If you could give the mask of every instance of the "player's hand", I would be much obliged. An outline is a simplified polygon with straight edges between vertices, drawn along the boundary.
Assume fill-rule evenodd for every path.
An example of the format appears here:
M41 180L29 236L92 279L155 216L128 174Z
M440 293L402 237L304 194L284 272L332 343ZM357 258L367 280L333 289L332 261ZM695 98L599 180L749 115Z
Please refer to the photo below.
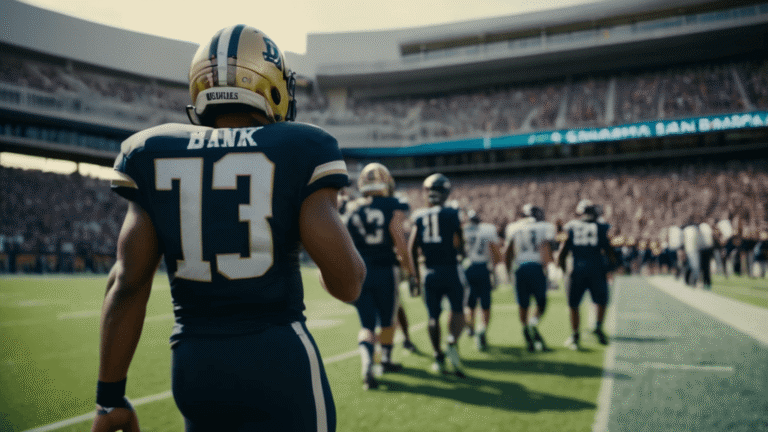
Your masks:
M409 287L410 293L412 297L416 297L420 296L421 292L421 288L419 279L415 276L411 276L409 279Z
M138 417L129 402L126 408L109 408L105 409L97 405L97 410L91 430L91 432L112 432L121 430L125 432L140 432Z

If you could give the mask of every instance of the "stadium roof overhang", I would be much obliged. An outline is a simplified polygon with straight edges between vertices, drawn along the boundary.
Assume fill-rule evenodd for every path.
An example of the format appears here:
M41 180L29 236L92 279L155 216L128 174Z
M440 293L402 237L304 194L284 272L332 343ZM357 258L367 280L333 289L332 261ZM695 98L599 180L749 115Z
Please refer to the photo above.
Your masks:
M731 58L759 53L763 56L767 48L768 22L756 25L722 29L713 31L601 45L523 55L483 61L465 62L429 67L404 67L394 70L358 73L318 74L317 83L323 89L344 88L353 96L377 98L437 94L449 91L470 90L488 86L560 80L586 75L596 75L673 66L688 63Z

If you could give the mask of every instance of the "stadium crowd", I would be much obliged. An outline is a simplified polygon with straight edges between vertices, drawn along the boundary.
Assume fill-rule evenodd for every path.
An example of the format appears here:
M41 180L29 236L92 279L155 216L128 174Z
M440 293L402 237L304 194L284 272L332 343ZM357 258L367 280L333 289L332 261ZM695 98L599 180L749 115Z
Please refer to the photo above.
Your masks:
M506 225L516 219L522 206L529 202L544 209L548 219L560 229L573 215L573 210L580 199L589 199L602 206L604 219L613 226L611 233L616 245L624 249L628 270L637 271L642 267L654 270L660 267L660 252L669 246L669 228L705 223L710 225L723 255L743 257L735 266L735 271L761 262L755 248L768 231L768 181L767 160L749 162L735 161L724 165L708 164L659 167L637 166L606 171L596 170L553 174L505 176L491 178L454 178L451 198L459 208L475 211L502 232ZM64 175L0 167L0 206L3 216L0 226L0 271L37 272L66 271L106 271L113 258L115 242L126 207L125 202L110 192L108 182L78 175ZM401 181L399 190L416 209L422 206L426 199L420 184Z
M339 124L365 126L370 139L382 142L428 141L492 135L523 133L544 129L594 127L713 114L732 113L768 108L768 61L759 59L727 63L703 64L666 69L626 72L614 75L575 77L560 81L525 83L443 95L387 99L348 98L346 107L340 112L332 110L319 89L312 86L300 86L297 90L298 120L326 126ZM159 112L183 113L188 101L187 86L129 76L71 62L5 51L0 54L0 83L29 88L48 93L101 99L108 102L147 107ZM162 116L145 117L145 121L160 121Z

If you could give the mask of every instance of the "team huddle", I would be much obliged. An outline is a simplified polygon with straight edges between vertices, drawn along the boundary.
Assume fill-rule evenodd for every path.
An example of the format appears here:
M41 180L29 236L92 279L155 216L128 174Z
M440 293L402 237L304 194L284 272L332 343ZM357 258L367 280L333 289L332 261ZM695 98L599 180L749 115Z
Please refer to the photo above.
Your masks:
M380 343L382 372L396 372L403 367L392 360L396 315L405 336L404 347L410 351L415 349L410 339L404 310L399 303L399 283L407 279L411 296L422 296L428 313L428 333L434 355L433 372L466 377L456 343L463 332L475 338L478 350L487 349L487 332L491 316L491 293L494 287L496 266L503 263L515 288L523 337L529 352L550 351L538 327L547 307L548 272L567 272L569 276L567 285L572 333L564 345L575 350L580 349L580 305L587 290L596 306L596 325L593 332L599 343L606 345L609 341L602 328L608 302L607 272L617 264L617 258L608 238L609 225L601 220L599 207L587 200L581 200L575 210L577 218L565 225L559 247L555 225L546 221L543 208L529 204L522 206L521 217L506 227L502 241L494 225L482 222L475 210L462 210L447 204L451 188L449 178L439 173L428 176L423 183L427 206L416 210L408 218L409 204L395 195L395 182L387 168L379 163L370 163L363 168L357 182L360 198L340 197L339 211L368 270L359 299L354 304L358 312L362 328L359 337L364 388L378 388L373 359L376 342ZM441 342L440 319L445 298L449 306L445 347ZM479 311L481 323L476 326L475 317ZM531 311L531 298L537 307ZM380 329L377 339L374 331Z

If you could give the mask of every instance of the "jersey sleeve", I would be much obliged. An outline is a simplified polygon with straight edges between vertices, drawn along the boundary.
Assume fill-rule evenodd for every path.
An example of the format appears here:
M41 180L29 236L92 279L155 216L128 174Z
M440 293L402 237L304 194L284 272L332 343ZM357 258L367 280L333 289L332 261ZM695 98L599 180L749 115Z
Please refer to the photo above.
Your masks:
M142 195L140 187L144 187L146 170L143 159L141 156L144 149L144 145L148 135L146 132L140 132L129 137L122 143L120 152L116 158L113 168L112 176L110 179L112 190L116 193L124 198L137 203L146 209L147 207Z
M318 128L310 136L311 143L306 146L307 150L306 155L296 155L304 159L308 162L306 182L302 190L302 200L318 190L328 187L339 189L350 184L347 169L337 142L332 136Z

